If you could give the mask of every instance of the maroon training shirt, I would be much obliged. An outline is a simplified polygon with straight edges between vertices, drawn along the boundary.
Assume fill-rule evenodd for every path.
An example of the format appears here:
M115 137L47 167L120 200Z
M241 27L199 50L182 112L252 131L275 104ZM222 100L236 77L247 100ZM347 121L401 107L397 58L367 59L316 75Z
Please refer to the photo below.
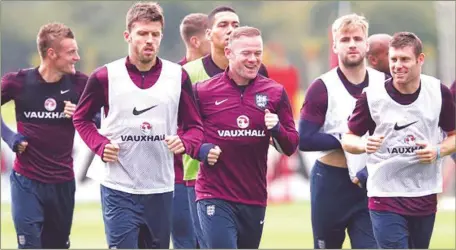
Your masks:
M210 54L205 56L201 59L203 64L204 69L206 72L211 78L218 74L223 73L225 70L218 67L212 59L211 55ZM259 74L265 77L268 77L268 73L266 68L264 64L261 64L258 74ZM195 180L190 180L185 182L186 186L195 186Z
M53 83L46 83L39 73L38 68L32 69L23 69L17 72L8 73L2 78L1 87L1 105L14 100L16 108L17 132L27 137L28 146L23 154L16 154L16 159L13 167L15 171L28 178L45 183L61 183L74 179L73 162L72 154L75 130L71 119L62 117L64 106L64 101L68 100L76 104L86 84L88 77L79 71L74 75L66 75L60 81ZM35 80L26 85L25 80L27 74Z
M235 84L225 72L195 85L198 102L205 130L204 142L218 145L222 151L217 163L213 167L202 162L195 188L197 200L208 199L221 199L242 204L266 206L267 200L267 183L266 179L267 167L267 156L270 135L276 140L286 155L291 155L296 151L299 140L299 136L294 124L291 107L286 93L283 86L263 76L259 75L248 85L243 88ZM265 109L269 109L271 113L277 114L280 122L278 131L273 132L267 130L264 119Z

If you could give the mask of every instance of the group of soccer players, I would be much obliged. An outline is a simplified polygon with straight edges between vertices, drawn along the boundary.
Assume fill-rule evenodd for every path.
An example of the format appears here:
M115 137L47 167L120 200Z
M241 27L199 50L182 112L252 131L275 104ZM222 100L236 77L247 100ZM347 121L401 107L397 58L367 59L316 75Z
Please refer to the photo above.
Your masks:
M7 74L2 78L1 105L13 99L16 103L17 135L2 123L2 137L17 155L11 176L12 214L19 248L69 248L75 192L72 152L75 130L96 156L91 167L101 171L93 178L100 182L101 204L108 248L169 248L171 237L174 248L258 248L261 240L267 201L267 152L272 148L290 157L296 150L321 152L311 172L311 217L315 248L341 248L348 230L352 248L428 248L435 219L438 193L442 191L441 158L456 152L455 139L455 105L450 90L437 79L420 73L424 58L420 39L411 32L399 32L392 36L381 34L368 37L369 22L357 14L342 16L333 23L333 50L338 56L338 66L317 78L309 87L301 112L298 134L293 118L290 102L283 86L269 78L262 61L263 44L260 29L242 26L235 10L226 6L217 7L207 15L199 13L190 14L183 19L179 30L188 52L178 64L158 57L165 22L162 8L155 2L135 3L127 12L124 38L128 45L128 55L98 68L88 77L73 67L80 59L74 33L66 26L57 22L42 26L36 40L42 63L37 67Z

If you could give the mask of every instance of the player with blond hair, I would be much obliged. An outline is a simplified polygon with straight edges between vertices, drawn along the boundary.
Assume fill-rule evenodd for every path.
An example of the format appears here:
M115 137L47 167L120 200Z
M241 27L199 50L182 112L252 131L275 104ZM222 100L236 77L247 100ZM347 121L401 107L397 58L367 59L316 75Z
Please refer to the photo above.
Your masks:
M355 106L356 100L368 85L382 85L386 79L385 74L370 68L366 67L365 57L369 48L367 40L369 24L364 17L356 14L350 14L339 18L332 24L332 31L334 43L333 50L338 56L339 66L320 76L309 87L301 112L301 118L299 127L300 137L300 151L318 151L318 157L312 169L310 179L311 201L311 214L314 242L314 248L341 248L345 238L345 233L347 229L352 248L377 248L367 207L367 198L365 189L359 187L357 175L359 171L365 167L365 155L358 156L349 154L343 151L340 141L342 135L348 131L347 122Z

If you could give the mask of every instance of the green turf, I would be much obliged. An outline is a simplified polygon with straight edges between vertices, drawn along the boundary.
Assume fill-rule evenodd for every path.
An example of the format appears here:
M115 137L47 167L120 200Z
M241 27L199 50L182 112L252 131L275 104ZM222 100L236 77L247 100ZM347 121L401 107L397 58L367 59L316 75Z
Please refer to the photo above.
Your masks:
M310 220L310 207L308 203L296 203L298 204L280 205L270 205L267 210L264 231L260 248L313 248L312 239L312 234ZM89 204L77 204L75 210L73 226L71 238L71 248L107 248L105 241L104 230L101 213L100 205L96 203ZM438 212L431 244L431 248L438 249L455 249L455 213L454 212ZM15 232L11 219L10 206L6 204L1 204L1 248L17 248ZM350 248L349 242L346 240L343 248Z

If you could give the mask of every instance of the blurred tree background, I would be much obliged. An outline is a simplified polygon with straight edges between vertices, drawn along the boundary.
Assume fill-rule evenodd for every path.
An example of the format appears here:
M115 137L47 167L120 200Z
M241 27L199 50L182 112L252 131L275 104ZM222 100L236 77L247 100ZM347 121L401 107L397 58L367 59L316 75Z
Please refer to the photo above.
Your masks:
M329 56L330 50L329 27L338 15L339 1L171 1L159 1L165 12L165 30L160 53L161 57L177 62L186 52L180 37L178 27L181 20L187 13L198 12L207 13L217 5L226 5L234 7L240 16L241 24L255 26L262 30L266 45L274 44L281 49L285 58L280 59L271 51L266 51L265 63L270 65L287 63L295 66L299 71L301 88L305 89L314 78L329 69ZM36 50L36 35L40 26L48 22L57 21L67 24L75 31L80 48L82 58L77 68L88 74L97 67L127 54L127 46L121 35L125 28L125 15L129 7L135 1L1 1L1 73L15 71L20 68L38 65L39 59ZM423 41L425 45L426 59L425 70L427 74L438 75L438 33L434 2L428 1L413 2L407 1L354 1L350 3L352 12L365 15L370 23L369 33L392 33L400 31L410 31L416 33ZM446 28L454 30L454 20L450 20Z

